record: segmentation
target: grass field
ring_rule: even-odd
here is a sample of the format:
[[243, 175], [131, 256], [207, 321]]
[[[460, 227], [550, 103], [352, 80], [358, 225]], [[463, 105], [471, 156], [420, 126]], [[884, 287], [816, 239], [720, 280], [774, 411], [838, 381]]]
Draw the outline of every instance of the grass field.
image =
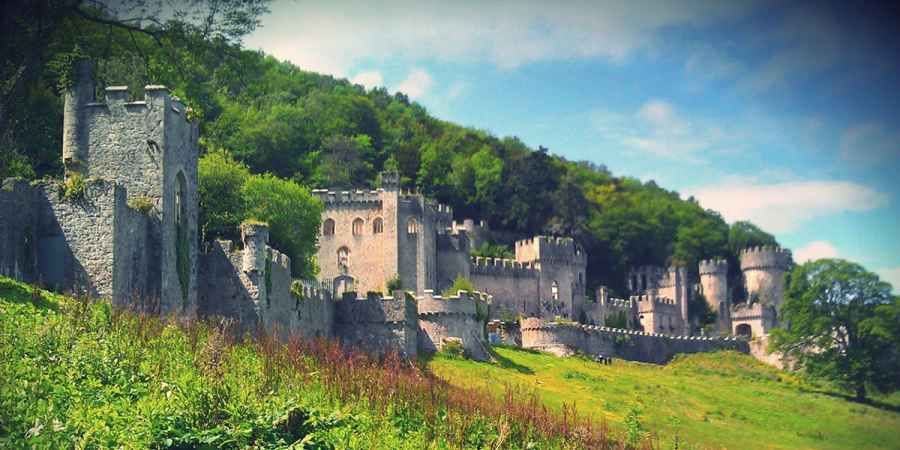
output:
[[617, 361], [612, 365], [603, 365], [581, 358], [558, 358], [547, 354], [498, 346], [496, 363], [481, 363], [438, 355], [427, 364], [436, 375], [460, 386], [484, 386], [501, 393], [507, 383], [535, 389], [544, 402], [553, 407], [575, 404], [580, 413], [606, 418], [613, 430], [624, 430], [630, 412], [632, 428], [636, 418], [646, 429], [657, 430], [661, 448], [671, 448], [676, 435], [690, 447], [741, 449], [775, 448], [796, 449], [875, 449], [900, 448], [900, 394], [878, 398], [875, 405], [863, 405], [846, 400], [835, 393], [807, 384], [793, 376], [764, 365], [749, 356], [734, 352], [692, 355], [679, 358], [665, 366]]

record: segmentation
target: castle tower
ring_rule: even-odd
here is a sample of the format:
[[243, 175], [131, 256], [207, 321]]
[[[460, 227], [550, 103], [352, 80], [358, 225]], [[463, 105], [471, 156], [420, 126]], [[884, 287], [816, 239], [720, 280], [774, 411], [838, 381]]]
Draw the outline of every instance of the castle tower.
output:
[[73, 62], [73, 78], [71, 86], [65, 91], [64, 102], [62, 152], [65, 169], [67, 177], [70, 173], [81, 173], [83, 161], [86, 155], [88, 142], [88, 130], [83, 111], [89, 103], [93, 102], [95, 88], [93, 78], [92, 62], [85, 59], [80, 59]]
[[788, 269], [792, 259], [790, 251], [779, 247], [771, 246], [746, 248], [740, 252], [740, 266], [743, 273], [749, 302], [757, 301], [764, 305], [774, 307], [777, 313], [784, 300], [784, 274]]
[[241, 227], [241, 237], [243, 245], [242, 258], [242, 280], [251, 298], [254, 302], [254, 308], [256, 312], [256, 317], [261, 317], [262, 306], [267, 304], [268, 296], [266, 279], [267, 275], [267, 245], [269, 234], [268, 225], [263, 223], [243, 223]]
[[186, 108], [178, 99], [171, 97], [165, 86], [146, 86], [144, 100], [129, 101], [127, 86], [106, 87], [105, 102], [92, 102], [94, 91], [90, 61], [77, 61], [74, 66], [75, 82], [65, 96], [63, 154], [68, 174], [76, 172], [84, 176], [113, 182], [125, 188], [129, 199], [140, 199], [151, 204], [148, 227], [150, 260], [159, 262], [151, 264], [147, 296], [159, 298], [162, 312], [179, 311], [190, 315], [196, 312], [197, 217], [198, 213], [197, 170], [199, 128], [186, 117]]
[[[517, 241], [515, 245], [516, 261], [524, 263], [531, 263], [539, 272], [538, 289], [540, 303], [556, 307], [561, 307], [559, 311], [544, 311], [542, 315], [558, 315], [577, 321], [582, 314], [584, 299], [586, 291], [586, 281], [585, 274], [587, 259], [585, 252], [572, 238], [538, 236], [533, 238]], [[529, 314], [534, 307], [528, 307], [525, 312]]]
[[727, 260], [721, 259], [705, 260], [699, 262], [699, 271], [702, 293], [709, 308], [716, 313], [716, 325], [720, 333], [727, 333], [730, 329], [730, 303], [728, 297], [728, 265]]

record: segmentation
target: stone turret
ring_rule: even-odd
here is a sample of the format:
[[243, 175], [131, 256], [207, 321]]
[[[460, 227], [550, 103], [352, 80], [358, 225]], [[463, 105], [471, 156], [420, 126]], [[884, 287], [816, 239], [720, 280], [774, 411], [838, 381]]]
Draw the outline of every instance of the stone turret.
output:
[[254, 308], [257, 313], [257, 317], [261, 316], [260, 311], [267, 302], [268, 296], [266, 283], [267, 259], [267, 245], [269, 234], [269, 226], [264, 223], [243, 223], [241, 227], [241, 236], [243, 245], [242, 260], [242, 279], [247, 290], [254, 302]]
[[716, 322], [717, 328], [720, 333], [724, 333], [730, 331], [730, 326], [728, 290], [728, 265], [727, 260], [722, 259], [700, 260], [699, 267], [699, 273], [702, 293], [709, 308], [716, 313]]
[[71, 86], [66, 90], [64, 98], [63, 131], [62, 147], [63, 159], [67, 176], [71, 173], [82, 173], [88, 144], [88, 128], [83, 111], [88, 104], [94, 101], [94, 95], [93, 66], [91, 61], [81, 58], [73, 63]]
[[744, 249], [740, 254], [740, 266], [744, 276], [746, 290], [750, 301], [757, 301], [765, 305], [775, 307], [777, 312], [784, 300], [784, 274], [788, 269], [792, 259], [790, 251], [776, 246], [764, 246]]

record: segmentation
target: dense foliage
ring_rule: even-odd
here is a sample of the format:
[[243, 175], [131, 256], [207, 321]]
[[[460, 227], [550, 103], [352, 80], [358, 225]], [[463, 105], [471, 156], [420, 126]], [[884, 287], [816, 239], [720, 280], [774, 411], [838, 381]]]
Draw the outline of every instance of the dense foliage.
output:
[[[17, 175], [28, 177], [60, 174], [61, 94], [68, 62], [78, 55], [97, 60], [97, 84], [129, 84], [136, 95], [144, 84], [166, 84], [190, 106], [201, 127], [203, 149], [226, 150], [255, 174], [267, 173], [309, 187], [376, 187], [380, 170], [399, 169], [402, 183], [453, 206], [457, 218], [479, 218], [511, 238], [542, 234], [574, 236], [589, 254], [588, 288], [606, 283], [617, 295], [624, 295], [624, 275], [628, 267], [640, 264], [686, 264], [692, 272], [701, 258], [727, 257], [732, 264], [732, 276], [738, 276], [737, 252], [742, 246], [774, 243], [772, 236], [745, 222], [729, 226], [719, 214], [656, 184], [611, 174], [602, 164], [569, 161], [542, 147], [533, 150], [515, 137], [498, 138], [486, 132], [441, 121], [399, 92], [391, 95], [385, 88], [366, 89], [332, 77], [308, 72], [260, 53], [241, 49], [237, 39], [215, 38], [185, 19], [140, 32], [68, 14], [48, 36], [44, 63], [26, 83], [1, 150], [0, 176]], [[239, 216], [225, 208], [205, 213], [206, 238], [232, 233]], [[234, 198], [209, 199], [208, 207], [229, 206]], [[231, 180], [223, 179], [205, 190], [214, 193]], [[242, 27], [230, 35], [239, 37]]]
[[900, 387], [900, 298], [891, 294], [891, 286], [858, 264], [836, 259], [822, 259], [797, 266], [789, 275], [785, 302], [781, 309], [781, 321], [785, 325], [773, 333], [773, 349], [780, 351], [810, 375], [825, 378], [854, 392], [858, 400], [866, 400], [868, 388], [891, 392]]
[[243, 165], [235, 161], [223, 151], [212, 151], [200, 158], [198, 171], [200, 184], [199, 190], [202, 229], [204, 236], [228, 237], [239, 240], [237, 232], [239, 224], [246, 220], [256, 220], [269, 224], [269, 243], [291, 257], [294, 275], [311, 278], [316, 272], [314, 257], [316, 250], [316, 239], [309, 238], [318, 234], [322, 209], [321, 202], [312, 197], [308, 189], [290, 180], [281, 179], [270, 174], [254, 175]]
[[379, 361], [324, 340], [278, 343], [263, 335], [254, 340], [235, 341], [226, 323], [172, 321], [116, 310], [107, 303], [64, 298], [0, 277], [0, 448], [313, 448], [317, 449], [528, 448], [601, 449], [624, 448], [605, 428], [577, 415], [571, 406], [561, 413], [542, 406], [533, 395], [510, 388], [501, 400], [484, 390], [453, 387], [392, 354]]

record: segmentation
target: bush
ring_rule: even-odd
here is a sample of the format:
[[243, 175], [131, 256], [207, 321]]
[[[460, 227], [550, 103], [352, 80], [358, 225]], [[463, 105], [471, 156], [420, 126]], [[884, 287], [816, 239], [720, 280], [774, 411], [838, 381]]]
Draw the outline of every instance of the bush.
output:
[[459, 291], [472, 292], [476, 291], [470, 280], [460, 275], [458, 275], [454, 282], [452, 286], [443, 291], [442, 294], [445, 297], [456, 296]]
[[134, 209], [144, 214], [147, 214], [153, 209], [154, 205], [152, 198], [145, 196], [136, 196], [128, 199], [127, 204], [130, 208]]
[[246, 218], [245, 203], [240, 189], [251, 175], [248, 168], [235, 160], [227, 153], [223, 151], [211, 151], [199, 159], [198, 165], [200, 214], [199, 220], [204, 239], [215, 237], [227, 238], [237, 240], [239, 236], [239, 224]]
[[61, 186], [61, 193], [64, 198], [70, 200], [83, 198], [86, 192], [86, 183], [84, 177], [80, 173], [74, 172], [67, 175]]
[[387, 281], [386, 288], [389, 294], [394, 292], [403, 288], [401, 278], [400, 280], [399, 274], [396, 274]]

